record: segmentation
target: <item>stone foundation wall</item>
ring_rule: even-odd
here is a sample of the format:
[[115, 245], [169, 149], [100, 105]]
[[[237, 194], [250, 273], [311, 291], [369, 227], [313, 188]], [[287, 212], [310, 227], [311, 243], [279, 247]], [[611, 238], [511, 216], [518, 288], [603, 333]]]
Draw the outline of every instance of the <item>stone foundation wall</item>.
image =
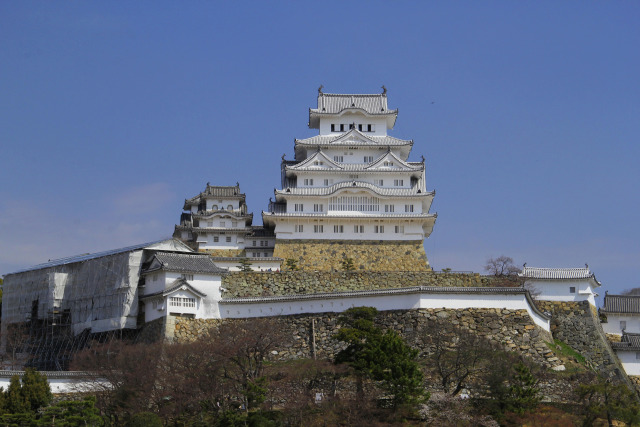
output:
[[[295, 259], [300, 270], [323, 271], [342, 271], [342, 260], [352, 258], [356, 270], [377, 271], [427, 271], [431, 269], [429, 265], [422, 241], [390, 241], [326, 240], [276, 240], [273, 256], [284, 260]], [[287, 267], [283, 263], [283, 268]]]
[[165, 335], [165, 330], [166, 318], [162, 317], [164, 318], [159, 318], [147, 323], [143, 324], [139, 331], [136, 339], [138, 342], [149, 343], [155, 342], [164, 339]]
[[[519, 352], [530, 357], [546, 367], [560, 366], [560, 361], [556, 358], [546, 343], [552, 340], [551, 335], [535, 325], [525, 310], [488, 309], [466, 309], [462, 310], [444, 309], [421, 309], [419, 310], [401, 310], [380, 312], [376, 321], [382, 328], [394, 330], [404, 337], [411, 346], [420, 350], [420, 357], [426, 357], [431, 353], [432, 345], [430, 337], [436, 329], [440, 330], [443, 323], [478, 335], [507, 350]], [[299, 315], [273, 318], [279, 328], [292, 338], [281, 347], [273, 357], [279, 360], [306, 358], [332, 359], [343, 347], [342, 343], [335, 341], [332, 337], [339, 328], [338, 321], [339, 313], [323, 313], [319, 314]], [[213, 319], [193, 319], [175, 317], [175, 341], [189, 341], [205, 333], [210, 328], [219, 325], [221, 321]], [[226, 323], [238, 320], [225, 320]]]
[[597, 310], [586, 301], [574, 302], [564, 302], [536, 301], [536, 304], [542, 311], [552, 313], [551, 330], [554, 338], [564, 342], [585, 357], [587, 363], [599, 372], [605, 375], [612, 374], [628, 382], [628, 377], [614, 352], [608, 342], [599, 320]]
[[450, 273], [418, 272], [320, 272], [312, 273], [301, 271], [289, 271], [285, 272], [234, 272], [224, 277], [222, 287], [227, 290], [223, 292], [223, 298], [269, 296], [337, 292], [421, 286], [440, 287], [480, 287], [505, 286], [505, 280], [491, 276], [482, 276], [478, 274]]
[[198, 249], [198, 252], [210, 254], [213, 257], [246, 257], [246, 252], [242, 249]]

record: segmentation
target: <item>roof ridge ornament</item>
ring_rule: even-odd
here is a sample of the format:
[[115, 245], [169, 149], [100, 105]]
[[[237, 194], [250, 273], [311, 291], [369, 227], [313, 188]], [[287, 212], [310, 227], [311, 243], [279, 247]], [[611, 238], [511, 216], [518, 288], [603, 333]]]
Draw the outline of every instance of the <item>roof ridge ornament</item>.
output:
[[324, 86], [321, 84], [318, 89], [318, 94], [321, 95], [323, 94], [322, 90]]
[[382, 85], [381, 87], [383, 90], [382, 95], [385, 95], [386, 97], [387, 91], [387, 87], [386, 89], [385, 85]]

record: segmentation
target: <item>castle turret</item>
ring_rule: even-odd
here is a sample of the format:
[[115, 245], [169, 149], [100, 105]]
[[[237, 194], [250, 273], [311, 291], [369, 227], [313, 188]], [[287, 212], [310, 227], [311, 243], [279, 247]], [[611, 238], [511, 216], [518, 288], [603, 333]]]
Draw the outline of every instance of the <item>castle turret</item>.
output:
[[397, 139], [388, 135], [387, 131], [393, 128], [397, 117], [397, 110], [388, 110], [386, 90], [382, 94], [362, 95], [327, 94], [319, 90], [317, 109], [309, 109], [309, 128], [320, 130], [318, 136], [295, 140], [295, 159], [290, 161], [283, 159], [281, 166], [282, 189], [275, 190], [275, 199], [263, 215], [264, 225], [275, 228], [276, 242], [274, 256], [298, 259], [302, 268], [322, 270], [339, 269], [342, 258], [353, 258], [356, 268], [372, 270], [424, 270], [429, 268], [422, 241], [431, 234], [437, 215], [428, 213], [435, 193], [426, 189], [424, 160], [420, 162], [407, 161], [414, 141]]

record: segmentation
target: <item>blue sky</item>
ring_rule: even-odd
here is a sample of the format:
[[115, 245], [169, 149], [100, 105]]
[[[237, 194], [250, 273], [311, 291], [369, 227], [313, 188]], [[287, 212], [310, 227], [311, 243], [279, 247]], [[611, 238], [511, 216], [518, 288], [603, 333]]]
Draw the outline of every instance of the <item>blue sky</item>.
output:
[[614, 292], [640, 285], [636, 271], [640, 262], [639, 192], [640, 78], [640, 5], [636, 2], [514, 2], [510, 1], [392, 2], [203, 2], [11, 2], [0, 2], [0, 274], [59, 257], [114, 248], [170, 236], [180, 216], [183, 200], [202, 191], [206, 183], [232, 185], [239, 181], [257, 221], [279, 183], [280, 156], [293, 157], [293, 140], [315, 134], [306, 125], [320, 83], [331, 93], [379, 93], [382, 83], [388, 88], [389, 106], [400, 110], [393, 136], [415, 140], [411, 160], [427, 157], [427, 186], [438, 191], [432, 209], [439, 214], [434, 232], [424, 244], [433, 267], [480, 271], [487, 258], [504, 254], [530, 266], [581, 267], [586, 261], [607, 290]]

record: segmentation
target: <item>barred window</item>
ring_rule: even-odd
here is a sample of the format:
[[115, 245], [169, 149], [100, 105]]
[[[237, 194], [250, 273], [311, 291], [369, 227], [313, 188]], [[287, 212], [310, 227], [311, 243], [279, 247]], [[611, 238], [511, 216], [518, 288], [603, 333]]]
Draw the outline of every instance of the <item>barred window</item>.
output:
[[314, 225], [314, 233], [323, 233], [323, 225]]
[[334, 233], [343, 233], [344, 231], [344, 226], [342, 225], [334, 225]]
[[329, 198], [329, 211], [348, 211], [371, 212], [379, 212], [379, 197], [357, 196], [339, 196]]
[[323, 212], [323, 204], [314, 204], [314, 212]]
[[169, 305], [172, 307], [178, 307], [195, 308], [195, 298], [170, 297]]

